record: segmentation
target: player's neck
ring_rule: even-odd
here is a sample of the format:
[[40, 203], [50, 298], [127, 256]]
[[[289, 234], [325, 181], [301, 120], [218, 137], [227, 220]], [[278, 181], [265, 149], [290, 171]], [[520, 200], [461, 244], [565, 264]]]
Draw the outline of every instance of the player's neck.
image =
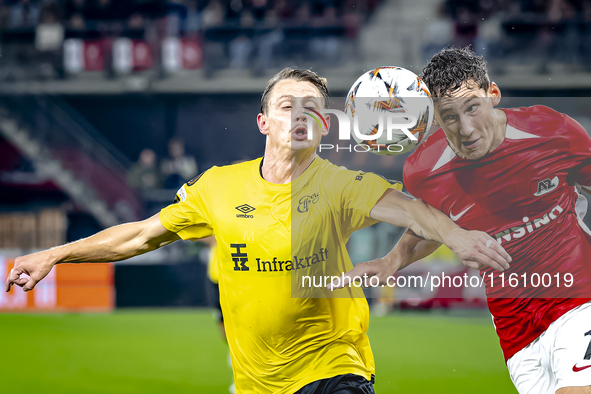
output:
[[495, 130], [495, 134], [488, 153], [490, 153], [500, 146], [503, 142], [505, 138], [506, 129], [507, 125], [507, 117], [504, 111], [499, 109], [495, 109], [495, 121], [496, 125]]
[[262, 175], [265, 180], [271, 183], [280, 184], [290, 183], [301, 175], [308, 167], [312, 162], [316, 156], [315, 151], [309, 152], [308, 151], [294, 152], [287, 155], [274, 151], [266, 150], [262, 168]]

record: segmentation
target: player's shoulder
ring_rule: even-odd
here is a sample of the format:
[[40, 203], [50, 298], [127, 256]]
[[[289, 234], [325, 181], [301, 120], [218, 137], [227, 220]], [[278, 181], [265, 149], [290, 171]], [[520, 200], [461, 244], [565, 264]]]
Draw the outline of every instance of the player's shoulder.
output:
[[360, 187], [367, 182], [373, 183], [386, 181], [394, 188], [401, 191], [403, 187], [401, 181], [387, 179], [381, 175], [371, 172], [367, 172], [360, 170], [351, 170], [344, 166], [338, 166], [325, 159], [317, 158], [318, 162], [316, 172], [313, 176], [322, 183], [324, 188], [328, 187], [334, 190], [340, 190], [348, 184], [359, 182]]
[[261, 158], [256, 158], [258, 159], [238, 163], [221, 166], [214, 166], [191, 180], [186, 185], [191, 186], [202, 179], [208, 183], [212, 182], [217, 183], [225, 183], [230, 182], [234, 183], [241, 179], [245, 179], [247, 174], [252, 175], [254, 168], [260, 165]]
[[504, 109], [504, 111], [507, 116], [507, 124], [519, 130], [534, 134], [543, 137], [555, 137], [563, 134], [567, 134], [573, 125], [574, 120], [565, 114], [559, 112], [549, 107], [541, 105], [535, 105], [535, 106]]
[[561, 118], [563, 114], [549, 107], [542, 105], [533, 105], [535, 106], [507, 108], [502, 110], [508, 115], [508, 121], [512, 121], [516, 122], [523, 121], [538, 122], [546, 120], [557, 119]]
[[407, 189], [411, 190], [423, 180], [428, 175], [441, 159], [451, 149], [448, 149], [448, 143], [443, 130], [439, 128], [417, 147], [405, 161], [403, 171], [403, 175], [404, 183]]
[[324, 177], [344, 177], [351, 176], [358, 171], [348, 169], [344, 166], [340, 166], [333, 163], [328, 160], [317, 157], [314, 163], [317, 174]]
[[200, 195], [202, 198], [204, 191], [212, 192], [221, 191], [238, 183], [251, 179], [255, 167], [260, 165], [261, 158], [253, 160], [224, 166], [214, 166], [196, 176], [183, 185], [177, 192], [175, 201], [184, 201], [188, 198], [190, 199]]
[[320, 183], [323, 188], [327, 188], [334, 189], [336, 185], [341, 185], [349, 181], [350, 179], [355, 177], [355, 171], [350, 170], [343, 166], [339, 166], [334, 164], [328, 160], [316, 157], [310, 168], [310, 172], [306, 178], [309, 179], [313, 183]]

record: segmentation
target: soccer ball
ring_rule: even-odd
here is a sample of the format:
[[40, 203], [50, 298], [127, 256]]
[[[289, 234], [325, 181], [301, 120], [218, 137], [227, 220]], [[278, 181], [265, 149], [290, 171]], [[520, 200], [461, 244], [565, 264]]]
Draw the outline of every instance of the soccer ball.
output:
[[399, 67], [379, 67], [364, 74], [355, 81], [346, 97], [345, 110], [351, 120], [351, 134], [354, 140], [367, 151], [382, 155], [396, 155], [411, 151], [420, 143], [431, 126], [434, 112], [433, 104], [430, 93], [426, 85], [417, 75], [410, 71]]

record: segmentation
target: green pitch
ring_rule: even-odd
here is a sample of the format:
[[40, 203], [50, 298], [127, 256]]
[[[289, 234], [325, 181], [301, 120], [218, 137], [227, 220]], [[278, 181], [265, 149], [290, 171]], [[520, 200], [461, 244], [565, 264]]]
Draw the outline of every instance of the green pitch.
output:
[[[109, 314], [18, 315], [0, 313], [0, 333], [2, 353], [0, 364], [3, 393], [127, 393], [175, 393], [226, 393], [231, 382], [231, 373], [227, 365], [227, 347], [221, 339], [211, 313], [204, 310], [145, 310], [141, 311], [119, 311]], [[489, 316], [482, 315], [467, 318], [436, 316], [429, 314], [397, 314], [386, 317], [371, 318], [370, 336], [377, 364], [376, 393], [514, 393]]]

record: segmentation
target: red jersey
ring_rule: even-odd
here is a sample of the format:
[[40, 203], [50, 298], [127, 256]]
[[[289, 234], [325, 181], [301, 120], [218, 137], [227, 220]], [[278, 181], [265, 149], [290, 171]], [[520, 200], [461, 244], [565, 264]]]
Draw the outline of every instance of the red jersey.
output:
[[[407, 158], [404, 168], [404, 182], [409, 192], [445, 213], [460, 226], [466, 229], [484, 231], [497, 240], [512, 257], [511, 268], [503, 273], [487, 268], [482, 270], [489, 307], [506, 361], [546, 330], [551, 323], [565, 313], [591, 299], [591, 266], [586, 259], [591, 258], [591, 232], [583, 222], [588, 203], [574, 185], [591, 186], [591, 137], [574, 119], [543, 106], [504, 110], [507, 116], [506, 137], [499, 147], [477, 160], [468, 160], [457, 157], [449, 146], [442, 129], [436, 131]], [[510, 283], [508, 279], [512, 273], [515, 279]]]

